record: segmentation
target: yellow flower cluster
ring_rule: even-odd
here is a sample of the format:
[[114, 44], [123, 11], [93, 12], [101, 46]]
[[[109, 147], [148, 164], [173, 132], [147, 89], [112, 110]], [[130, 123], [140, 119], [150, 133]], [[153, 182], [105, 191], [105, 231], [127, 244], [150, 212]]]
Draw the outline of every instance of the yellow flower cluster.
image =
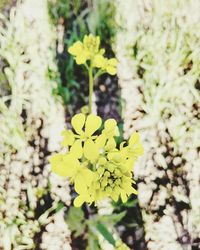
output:
[[83, 41], [84, 42], [79, 41], [75, 42], [72, 46], [69, 47], [68, 52], [74, 56], [77, 64], [85, 64], [87, 60], [90, 60], [92, 67], [94, 67], [98, 68], [102, 70], [102, 72], [106, 72], [112, 75], [115, 75], [116, 73], [117, 60], [114, 58], [109, 59], [103, 56], [105, 50], [99, 48], [100, 44], [100, 40], [99, 36], [94, 37], [91, 33], [90, 35], [85, 35]]
[[78, 195], [74, 202], [74, 206], [80, 206], [85, 202], [96, 202], [106, 197], [110, 197], [116, 202], [120, 196], [123, 202], [126, 202], [129, 195], [137, 192], [132, 186], [133, 182], [132, 177], [132, 172], [133, 166], [138, 157], [143, 154], [143, 148], [140, 142], [139, 134], [135, 132], [131, 136], [128, 142], [122, 142], [118, 149], [115, 140], [115, 136], [119, 135], [117, 124], [114, 119], [109, 119], [105, 121], [102, 132], [97, 134], [97, 130], [101, 127], [102, 121], [99, 116], [91, 114], [87, 116], [81, 113], [75, 115], [72, 119], [71, 123], [74, 130], [66, 130], [62, 132], [63, 137], [62, 146], [68, 148], [68, 153], [58, 153], [52, 156], [50, 160], [53, 172], [64, 177], [69, 177], [71, 182], [74, 183], [75, 189]]

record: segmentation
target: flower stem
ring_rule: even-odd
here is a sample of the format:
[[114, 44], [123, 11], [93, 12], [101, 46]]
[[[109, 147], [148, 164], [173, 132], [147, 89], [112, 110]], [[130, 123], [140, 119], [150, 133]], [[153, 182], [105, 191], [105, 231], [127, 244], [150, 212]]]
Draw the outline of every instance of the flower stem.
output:
[[100, 69], [94, 76], [94, 80], [101, 75], [107, 71]]
[[93, 69], [92, 65], [91, 65], [88, 71], [89, 75], [89, 113], [92, 113], [92, 103], [93, 89], [94, 82], [93, 75]]

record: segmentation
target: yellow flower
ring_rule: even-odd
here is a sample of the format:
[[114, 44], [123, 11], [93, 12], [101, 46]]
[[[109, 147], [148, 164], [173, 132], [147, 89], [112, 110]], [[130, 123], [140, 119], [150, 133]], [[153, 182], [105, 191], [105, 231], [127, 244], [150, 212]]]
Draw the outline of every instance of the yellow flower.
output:
[[68, 52], [74, 56], [75, 56], [76, 63], [79, 64], [83, 64], [89, 59], [89, 55], [87, 50], [85, 50], [82, 42], [79, 41], [75, 42], [70, 48], [69, 46]]
[[[78, 114], [73, 117], [71, 122], [74, 129], [79, 136], [78, 137], [83, 140], [88, 139], [86, 138], [91, 138], [94, 133], [100, 128], [102, 121], [100, 117], [96, 115], [91, 114], [86, 117], [86, 115], [82, 114]], [[83, 127], [85, 126], [85, 128], [83, 131]]]
[[[62, 145], [66, 147], [71, 145], [70, 152], [78, 158], [81, 158], [84, 152], [85, 157], [89, 160], [94, 161], [98, 156], [98, 148], [93, 141], [97, 136], [93, 136], [94, 133], [98, 130], [101, 125], [102, 122], [100, 117], [95, 115], [91, 114], [86, 117], [84, 114], [81, 113], [74, 116], [71, 121], [73, 129], [75, 130], [76, 134], [69, 130], [65, 130], [62, 134], [64, 137], [63, 142], [62, 140]], [[82, 142], [84, 142], [84, 146], [82, 146]], [[75, 141], [75, 138], [79, 140]]]
[[119, 131], [117, 125], [117, 121], [116, 123], [115, 119], [109, 119], [107, 120], [106, 120], [104, 125], [104, 129], [102, 133], [107, 137], [105, 138], [112, 138], [114, 136], [119, 136]]
[[87, 60], [90, 60], [93, 68], [98, 68], [102, 70], [102, 73], [106, 72], [112, 75], [115, 75], [116, 73], [117, 60], [114, 58], [109, 59], [103, 56], [105, 50], [99, 48], [100, 44], [100, 40], [99, 36], [95, 36], [91, 34], [84, 36], [83, 42], [79, 41], [75, 42], [72, 46], [69, 47], [68, 52], [74, 56], [77, 64], [85, 64]]
[[112, 59], [108, 59], [106, 66], [106, 71], [111, 75], [115, 75], [117, 71], [116, 66], [117, 66], [117, 62], [116, 58], [110, 58]]
[[117, 201], [120, 196], [122, 200], [122, 201], [126, 203], [128, 196], [132, 193], [137, 194], [137, 192], [132, 186], [132, 182], [133, 184], [131, 169], [125, 166], [126, 162], [126, 156], [122, 155], [116, 148], [112, 148], [113, 152], [108, 152], [107, 159], [103, 158], [101, 158], [98, 162], [98, 167], [97, 169], [98, 177], [97, 179], [101, 186], [97, 187], [96, 186], [96, 182], [95, 178], [92, 184], [91, 184], [93, 192], [94, 200], [98, 199], [99, 194], [100, 192], [102, 197], [110, 197], [115, 201]]
[[115, 201], [121, 198], [122, 202], [126, 202], [130, 194], [137, 194], [137, 191], [131, 186], [134, 182], [132, 178], [133, 168], [134, 164], [137, 159], [143, 152], [143, 148], [140, 142], [139, 134], [135, 132], [131, 136], [127, 144], [126, 142], [122, 142], [118, 148], [114, 137], [119, 134], [116, 121], [113, 119], [109, 119], [105, 121], [103, 129], [101, 133], [97, 133], [97, 131], [100, 127], [102, 122], [101, 117], [91, 114], [87, 116], [83, 114], [77, 114], [72, 119], [71, 123], [75, 133], [70, 130], [66, 130], [62, 133], [63, 137], [62, 145], [69, 148], [68, 152], [65, 154], [58, 153], [51, 157], [50, 162], [52, 167], [52, 171], [57, 174], [64, 177], [69, 177], [71, 182], [74, 183], [75, 189], [78, 195], [74, 201], [74, 206], [80, 206], [85, 202], [94, 203], [106, 197], [109, 197]]
[[88, 190], [87, 192], [82, 192], [76, 197], [74, 201], [74, 205], [75, 207], [79, 207], [85, 202], [91, 203], [93, 202], [89, 193], [88, 194]]
[[105, 69], [106, 67], [107, 60], [103, 55], [99, 54], [97, 54], [94, 58], [94, 62], [93, 63], [94, 67]]
[[87, 60], [90, 60], [98, 53], [102, 54], [104, 52], [103, 50], [99, 50], [100, 40], [100, 39], [98, 36], [96, 37], [91, 34], [89, 36], [85, 35], [83, 41], [84, 42], [79, 41], [75, 42], [72, 46], [69, 47], [68, 52], [74, 56], [77, 64], [85, 64]]
[[97, 54], [94, 58], [94, 65], [95, 67], [100, 68], [108, 73], [112, 75], [115, 75], [117, 71], [116, 66], [117, 66], [117, 62], [116, 58], [114, 58], [108, 59], [103, 56], [99, 54]]
[[[98, 136], [96, 140], [95, 139], [95, 144], [99, 147], [97, 148], [102, 148], [106, 145], [105, 144], [107, 145], [106, 147], [108, 148], [110, 146], [107, 146], [112, 142], [112, 144], [115, 143], [113, 137], [115, 136], [119, 136], [119, 132], [116, 121], [113, 119], [107, 119], [104, 124], [104, 129], [102, 130], [102, 134]], [[109, 139], [111, 139], [111, 141], [107, 142], [107, 144], [106, 143], [106, 141]]]
[[100, 38], [101, 37], [97, 36], [96, 37], [91, 34], [87, 35], [85, 35], [83, 41], [84, 49], [88, 51], [90, 55], [90, 59], [92, 59], [93, 56], [99, 52]]
[[64, 130], [61, 135], [63, 136], [63, 141], [61, 143], [63, 147], [65, 147], [73, 145], [74, 141], [75, 141], [75, 137], [72, 131], [70, 130]]
[[128, 142], [128, 146], [124, 147], [123, 146], [124, 143], [121, 144], [121, 151], [125, 154], [130, 158], [135, 161], [139, 156], [143, 155], [144, 151], [144, 149], [141, 143], [140, 142], [140, 138], [138, 133], [136, 132], [134, 132], [131, 136]]
[[60, 176], [65, 177], [70, 177], [70, 181], [74, 183], [76, 192], [81, 194], [82, 192], [83, 194], [87, 193], [87, 189], [90, 185], [93, 179], [94, 175], [94, 173], [89, 169], [85, 166], [81, 166], [79, 160], [75, 158], [75, 156], [69, 153], [70, 154], [61, 154], [59, 153], [54, 155], [50, 158], [51, 168], [52, 172], [53, 172]]

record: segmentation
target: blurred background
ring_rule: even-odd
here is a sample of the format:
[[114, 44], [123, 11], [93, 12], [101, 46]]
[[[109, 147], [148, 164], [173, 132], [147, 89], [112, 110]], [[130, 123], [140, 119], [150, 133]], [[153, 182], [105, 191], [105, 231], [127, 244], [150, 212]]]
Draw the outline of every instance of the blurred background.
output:
[[[200, 250], [200, 65], [200, 0], [98, 0], [0, 0], [0, 249], [5, 250], [37, 249], [60, 250], [70, 249], [105, 250], [113, 249], [112, 245], [102, 237], [102, 233], [96, 225], [99, 221], [113, 234], [116, 239], [120, 239], [133, 250]], [[118, 61], [118, 71], [117, 76], [102, 75], [95, 84], [95, 102], [97, 114], [104, 118], [114, 118], [118, 121], [121, 133], [126, 140], [134, 130], [139, 131], [146, 152], [135, 167], [134, 173], [139, 196], [133, 196], [124, 204], [105, 201], [96, 207], [86, 207], [77, 210], [71, 205], [75, 194], [67, 180], [50, 173], [48, 158], [52, 153], [60, 150], [60, 134], [64, 127], [68, 125], [72, 116], [88, 103], [88, 82], [86, 73], [67, 52], [67, 48], [73, 43], [90, 33], [100, 36], [102, 45], [108, 57], [116, 57]]]

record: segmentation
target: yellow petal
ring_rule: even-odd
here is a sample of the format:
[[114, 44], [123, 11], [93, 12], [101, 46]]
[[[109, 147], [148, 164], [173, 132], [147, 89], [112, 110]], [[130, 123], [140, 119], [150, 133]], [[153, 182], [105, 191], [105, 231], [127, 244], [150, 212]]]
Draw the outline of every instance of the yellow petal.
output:
[[110, 138], [107, 142], [105, 148], [105, 150], [109, 151], [113, 150], [116, 146], [116, 142], [115, 142], [114, 138]]
[[87, 186], [90, 186], [95, 177], [94, 172], [93, 172], [90, 170], [86, 168], [82, 168], [80, 172], [81, 176], [83, 176], [84, 179]]
[[93, 64], [94, 62], [94, 67], [101, 68], [105, 68], [106, 59], [100, 54], [98, 54], [94, 57], [94, 60]]
[[135, 160], [132, 158], [131, 158], [127, 160], [126, 161], [124, 165], [124, 166], [127, 171], [132, 171], [134, 166]]
[[117, 66], [117, 62], [116, 58], [113, 58], [109, 59], [107, 63], [106, 70], [109, 74], [114, 75], [115, 75], [117, 71], [116, 66]]
[[131, 136], [129, 140], [129, 145], [131, 145], [131, 146], [139, 143], [140, 139], [140, 137], [138, 133], [136, 132], [134, 132]]
[[107, 66], [106, 69], [107, 72], [111, 75], [115, 75], [117, 73], [117, 69], [115, 67], [111, 66]]
[[119, 163], [124, 161], [125, 157], [121, 152], [117, 151], [116, 152], [112, 152], [108, 153], [107, 158], [108, 156], [108, 159], [115, 162], [115, 163]]
[[63, 157], [64, 155], [60, 153], [58, 153], [53, 155], [52, 155], [49, 160], [50, 164], [53, 165], [59, 164], [62, 160], [63, 162]]
[[99, 150], [96, 144], [90, 139], [88, 139], [84, 144], [84, 149], [83, 147], [84, 152], [84, 156], [89, 160], [92, 162], [93, 162], [98, 158], [99, 154]]
[[79, 65], [84, 64], [86, 61], [88, 59], [86, 54], [84, 53], [79, 54], [81, 55], [76, 56], [76, 63]]
[[90, 114], [87, 118], [86, 120], [85, 131], [87, 135], [87, 136], [91, 136], [92, 134], [98, 130], [101, 125], [102, 121], [100, 117], [92, 114]]
[[75, 191], [78, 193], [87, 193], [87, 186], [86, 181], [84, 177], [85, 176], [83, 176], [79, 173], [78, 173], [75, 178], [74, 181], [75, 185], [74, 183]]
[[94, 173], [90, 170], [86, 168], [80, 167], [78, 173], [77, 172], [75, 179], [74, 177], [75, 187], [76, 192], [80, 194], [81, 193], [82, 193], [86, 196], [88, 193], [88, 188], [91, 184], [94, 179]]
[[83, 49], [83, 45], [82, 42], [78, 41], [76, 42], [71, 46], [69, 47], [68, 52], [73, 55], [76, 56], [76, 55], [80, 55]]
[[82, 206], [82, 205], [85, 201], [84, 196], [80, 195], [76, 197], [74, 201], [74, 206], [76, 207], [78, 207]]
[[83, 153], [82, 143], [81, 140], [76, 140], [73, 145], [72, 145], [70, 149], [70, 153], [76, 157], [76, 158], [80, 159], [82, 157]]
[[99, 49], [100, 41], [100, 37], [98, 36], [96, 36], [95, 47], [96, 51], [100, 50]]
[[74, 133], [70, 130], [65, 130], [62, 132], [62, 136], [64, 137], [61, 143], [63, 147], [65, 147], [69, 146], [73, 144], [75, 139], [74, 137]]
[[[104, 157], [99, 157], [98, 162], [99, 165], [105, 165], [107, 162], [106, 158]], [[101, 174], [101, 171], [103, 174], [104, 170], [102, 168], [98, 168], [98, 170]]]
[[106, 166], [109, 171], [112, 172], [115, 170], [116, 167], [117, 166], [111, 163], [108, 163]]
[[105, 53], [105, 49], [100, 49], [99, 52], [100, 55], [103, 55]]
[[78, 194], [80, 195], [76, 197], [74, 201], [74, 205], [75, 207], [79, 207], [85, 202], [90, 202], [91, 204], [92, 200], [89, 193], [84, 193], [86, 194], [82, 193], [80, 194]]
[[117, 202], [119, 197], [117, 193], [116, 194], [114, 190], [111, 196], [112, 199], [116, 202]]
[[76, 158], [71, 156], [72, 155], [64, 155], [63, 154], [62, 159], [60, 154], [56, 155], [50, 161], [52, 166], [51, 170], [58, 175], [64, 177], [71, 177], [75, 175], [78, 167], [80, 167], [80, 163], [79, 162]]
[[106, 120], [106, 121], [104, 125], [104, 129], [103, 132], [106, 136], [108, 138], [115, 136], [116, 131], [116, 127], [117, 123], [115, 120], [116, 119], [110, 119]]
[[123, 204], [124, 203], [127, 201], [127, 195], [125, 191], [124, 193], [123, 189], [120, 194]]
[[89, 42], [89, 38], [91, 34], [89, 35], [85, 35], [83, 39], [83, 44], [85, 45]]
[[113, 130], [117, 124], [116, 120], [114, 119], [110, 119], [106, 120], [106, 121], [104, 125], [105, 129], [108, 130]]
[[116, 67], [117, 65], [117, 59], [116, 58], [112, 58], [108, 60], [109, 65], [114, 66]]
[[138, 191], [134, 188], [132, 188], [132, 193], [136, 195], [138, 195]]
[[73, 127], [76, 132], [76, 133], [80, 134], [82, 133], [82, 129], [85, 123], [85, 118], [86, 118], [84, 114], [80, 113], [81, 114], [77, 114], [74, 116], [73, 117], [71, 121], [71, 123]]
[[100, 137], [99, 135], [95, 141], [95, 145], [96, 144], [98, 148], [103, 148], [104, 147], [106, 142], [106, 138], [104, 134], [101, 134]]
[[64, 164], [63, 159], [64, 155], [60, 154], [55, 154], [57, 155], [53, 155], [50, 159], [51, 169], [51, 171], [60, 176], [65, 177], [69, 177], [68, 172], [66, 172], [65, 162]]

